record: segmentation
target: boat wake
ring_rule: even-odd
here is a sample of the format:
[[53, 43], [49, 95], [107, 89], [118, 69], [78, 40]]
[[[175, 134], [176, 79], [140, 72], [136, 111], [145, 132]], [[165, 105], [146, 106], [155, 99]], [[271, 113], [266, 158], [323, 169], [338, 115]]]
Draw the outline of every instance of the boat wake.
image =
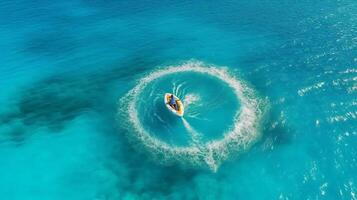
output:
[[[257, 97], [254, 91], [243, 82], [230, 73], [226, 68], [207, 65], [201, 62], [195, 61], [191, 61], [178, 66], [170, 66], [159, 69], [147, 75], [138, 81], [134, 88], [131, 89], [119, 102], [118, 116], [126, 129], [128, 138], [140, 149], [150, 154], [153, 159], [157, 162], [165, 164], [179, 164], [185, 167], [204, 168], [208, 168], [214, 171], [218, 169], [222, 162], [248, 149], [259, 137], [261, 120], [266, 102]], [[165, 76], [184, 72], [197, 73], [216, 78], [225, 83], [231, 88], [235, 96], [240, 103], [240, 108], [235, 111], [232, 127], [222, 133], [223, 138], [211, 140], [203, 143], [200, 137], [204, 132], [200, 133], [193, 128], [186, 119], [182, 118], [183, 125], [191, 137], [192, 141], [189, 146], [177, 146], [169, 144], [153, 135], [151, 131], [145, 128], [139, 118], [137, 106], [140, 103], [139, 96], [147, 87], [152, 82], [160, 78]], [[186, 107], [188, 107], [199, 100], [199, 96], [192, 94], [187, 94], [183, 100]], [[173, 92], [179, 95], [181, 85], [174, 85]]]
[[201, 141], [200, 137], [200, 133], [193, 128], [186, 119], [182, 117], [182, 119], [181, 117], [184, 126], [190, 135], [192, 140], [193, 145], [200, 146], [200, 141]]

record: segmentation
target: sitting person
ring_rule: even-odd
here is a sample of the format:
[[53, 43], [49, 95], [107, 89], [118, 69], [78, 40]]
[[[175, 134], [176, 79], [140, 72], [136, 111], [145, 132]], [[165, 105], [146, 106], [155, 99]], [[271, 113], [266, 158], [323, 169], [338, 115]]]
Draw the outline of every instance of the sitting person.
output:
[[178, 106], [176, 102], [175, 97], [171, 94], [170, 98], [169, 105], [175, 109], [176, 110], [178, 110]]

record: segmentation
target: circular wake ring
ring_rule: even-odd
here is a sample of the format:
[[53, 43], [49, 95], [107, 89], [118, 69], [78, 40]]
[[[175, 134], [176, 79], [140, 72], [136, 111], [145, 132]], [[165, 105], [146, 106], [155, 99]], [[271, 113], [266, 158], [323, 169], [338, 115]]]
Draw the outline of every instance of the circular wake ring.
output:
[[[155, 160], [161, 163], [175, 163], [191, 167], [208, 167], [215, 171], [221, 163], [232, 156], [244, 151], [254, 143], [259, 136], [259, 122], [263, 113], [261, 107], [262, 101], [255, 96], [253, 90], [230, 74], [227, 69], [204, 65], [200, 62], [190, 62], [177, 66], [170, 66], [153, 72], [138, 81], [138, 84], [125, 95], [119, 102], [119, 114], [122, 122], [124, 120], [129, 137], [139, 148], [149, 152]], [[149, 83], [159, 78], [167, 75], [182, 72], [194, 72], [215, 77], [226, 83], [233, 91], [237, 99], [241, 102], [241, 107], [236, 112], [234, 116], [233, 125], [228, 131], [223, 134], [223, 138], [218, 140], [214, 140], [198, 145], [184, 147], [180, 147], [168, 144], [151, 135], [149, 131], [145, 130], [140, 121], [138, 115], [137, 106], [136, 106], [139, 94], [144, 90]]]

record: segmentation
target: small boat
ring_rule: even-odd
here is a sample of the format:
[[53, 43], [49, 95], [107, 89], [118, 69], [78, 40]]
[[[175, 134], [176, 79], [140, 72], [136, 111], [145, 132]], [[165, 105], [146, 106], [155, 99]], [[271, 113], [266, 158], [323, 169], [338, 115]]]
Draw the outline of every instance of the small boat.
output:
[[172, 106], [169, 103], [171, 99], [171, 95], [173, 94], [169, 93], [165, 93], [164, 100], [166, 107], [173, 113], [180, 117], [182, 117], [184, 113], [184, 107], [182, 102], [177, 96], [173, 95], [173, 98], [175, 98], [176, 103], [178, 107], [177, 110]]

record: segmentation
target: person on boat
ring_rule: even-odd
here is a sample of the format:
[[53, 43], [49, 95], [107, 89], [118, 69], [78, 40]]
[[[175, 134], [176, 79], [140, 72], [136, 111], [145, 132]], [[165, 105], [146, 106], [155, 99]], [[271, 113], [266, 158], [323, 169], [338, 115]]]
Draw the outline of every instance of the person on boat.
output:
[[178, 106], [174, 97], [172, 93], [170, 97], [169, 105], [175, 109], [176, 110], [178, 110]]

